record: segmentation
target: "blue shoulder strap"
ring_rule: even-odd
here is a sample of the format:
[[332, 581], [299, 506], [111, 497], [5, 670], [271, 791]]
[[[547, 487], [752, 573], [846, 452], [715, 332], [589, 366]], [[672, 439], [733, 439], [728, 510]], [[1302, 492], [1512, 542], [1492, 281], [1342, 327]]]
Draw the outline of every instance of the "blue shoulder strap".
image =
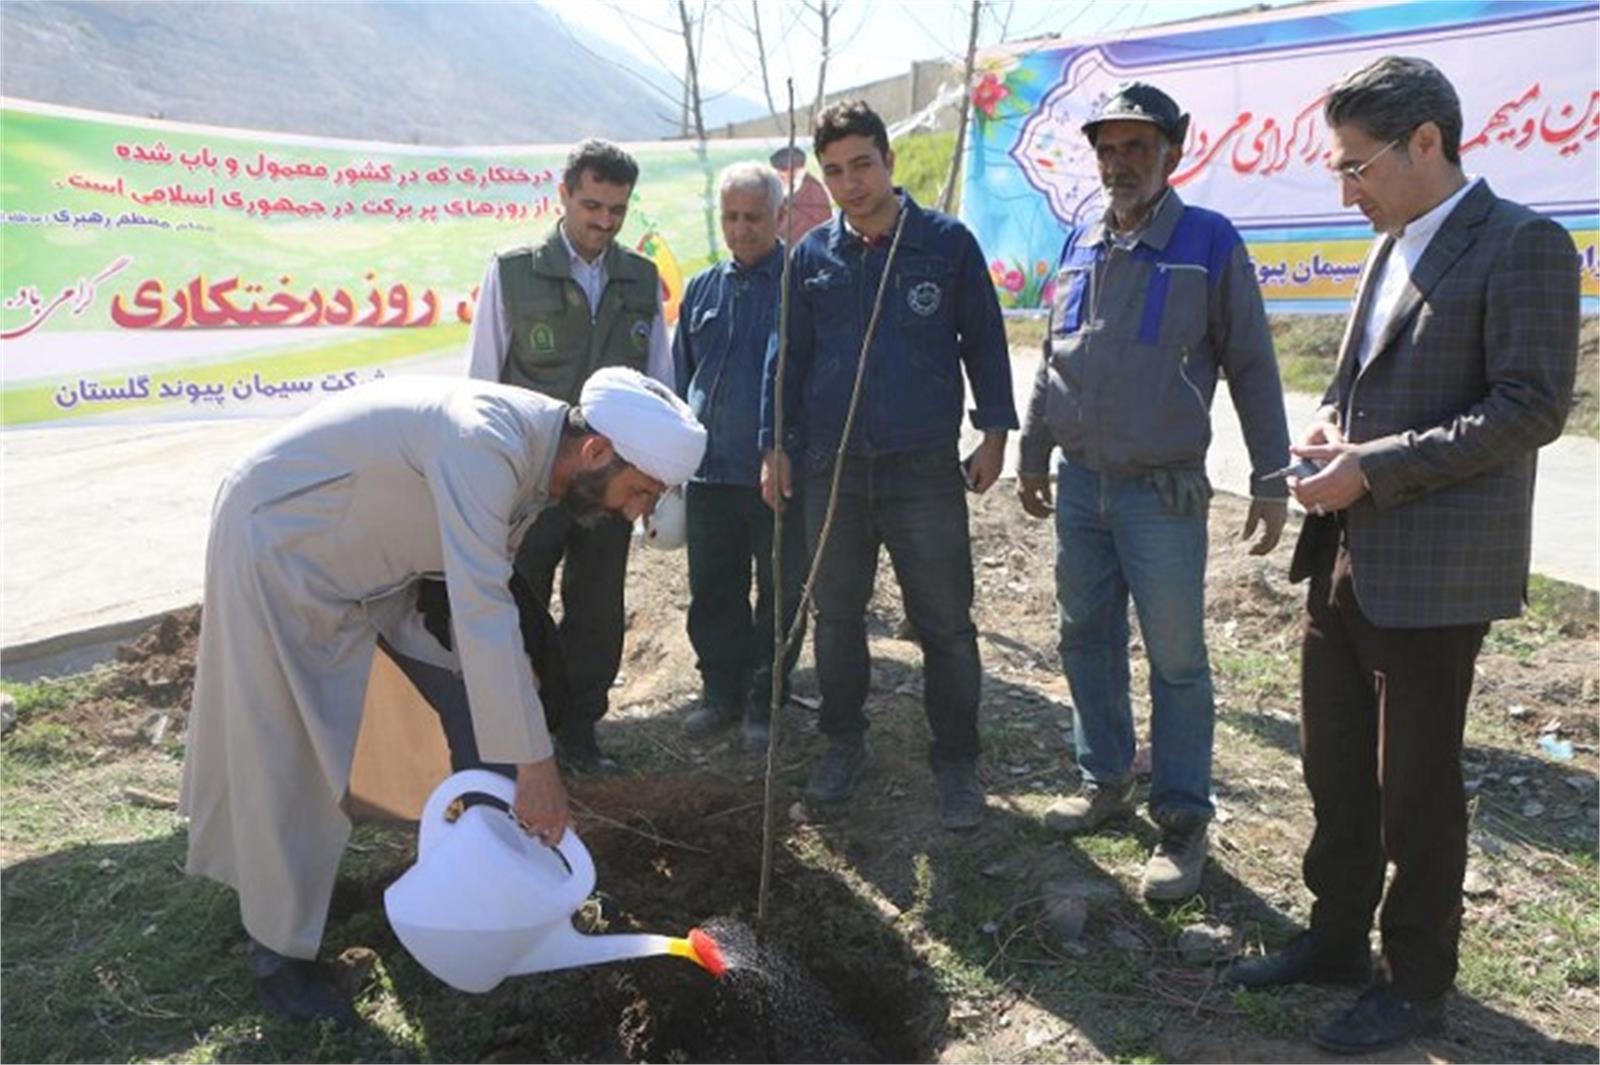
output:
[[[1082, 325], [1084, 309], [1084, 300], [1090, 281], [1087, 271], [1080, 270], [1072, 279], [1068, 288], [1063, 295], [1061, 331], [1068, 333], [1077, 331]], [[1084, 231], [1082, 227], [1075, 227], [1070, 231], [1063, 248], [1057, 267], [1057, 284], [1063, 267], [1092, 267], [1095, 256], [1094, 248], [1083, 249], [1078, 247], [1078, 240]]]
[[1199, 269], [1205, 273], [1208, 291], [1217, 284], [1227, 266], [1232, 247], [1218, 216], [1191, 208], [1185, 208], [1166, 247], [1158, 252], [1141, 244], [1135, 251], [1151, 263], [1150, 279], [1140, 324], [1140, 340], [1151, 345], [1158, 343], [1161, 323], [1174, 269]]

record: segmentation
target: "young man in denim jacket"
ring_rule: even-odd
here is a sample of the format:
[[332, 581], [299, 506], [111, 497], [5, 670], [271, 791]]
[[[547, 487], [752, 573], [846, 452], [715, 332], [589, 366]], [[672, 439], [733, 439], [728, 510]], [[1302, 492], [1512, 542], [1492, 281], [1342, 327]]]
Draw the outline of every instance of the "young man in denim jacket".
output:
[[[778, 239], [784, 191], [774, 170], [757, 163], [739, 163], [725, 169], [718, 184], [722, 230], [731, 258], [697, 274], [687, 285], [673, 345], [676, 388], [708, 430], [707, 455], [686, 490], [687, 534], [690, 598], [687, 626], [702, 677], [702, 703], [684, 724], [692, 736], [707, 736], [743, 719], [742, 738], [747, 751], [764, 751], [768, 745], [773, 653], [774, 592], [771, 563], [774, 517], [761, 498], [758, 436], [764, 361], [776, 335], [784, 246]], [[796, 613], [805, 564], [803, 524], [791, 519], [784, 529], [782, 598], [786, 632]], [[800, 645], [798, 639], [784, 663], [784, 690]], [[752, 563], [758, 587], [753, 613], [749, 597]]]
[[[812, 802], [840, 802], [853, 795], [870, 761], [863, 707], [870, 677], [865, 615], [873, 587], [880, 545], [886, 546], [902, 589], [906, 615], [924, 651], [924, 705], [932, 733], [931, 759], [939, 784], [941, 821], [948, 829], [969, 829], [980, 823], [985, 799], [977, 777], [980, 664], [972, 617], [973, 577], [965, 491], [985, 492], [1001, 473], [1006, 434], [1017, 426], [1006, 343], [998, 303], [977, 241], [955, 218], [921, 208], [893, 182], [894, 157], [881, 119], [860, 101], [829, 107], [816, 120], [812, 139], [827, 186], [842, 212], [830, 223], [812, 230], [793, 252], [787, 359], [782, 387], [786, 452], [781, 463], [773, 448], [777, 359], [769, 358], [761, 441], [768, 453], [762, 484], [769, 503], [780, 506], [802, 482], [809, 550], [816, 552], [864, 338], [892, 247], [895, 259], [868, 352], [858, 414], [848, 441], [837, 506], [814, 592], [817, 675], [823, 698], [820, 726], [831, 745], [811, 774], [806, 793]], [[963, 464], [957, 449], [963, 403], [963, 371], [976, 401], [970, 420], [984, 441]]]
[[1083, 129], [1095, 151], [1107, 206], [1103, 218], [1069, 233], [1057, 276], [1051, 326], [1023, 431], [1018, 493], [1028, 514], [1043, 518], [1053, 510], [1047, 467], [1052, 448], [1058, 447], [1056, 518], [1062, 662], [1075, 700], [1075, 744], [1084, 787], [1047, 811], [1046, 824], [1068, 833], [1088, 831], [1133, 809], [1135, 736], [1130, 703], [1127, 601], [1132, 595], [1150, 665], [1152, 778], [1149, 805], [1162, 836], [1144, 872], [1142, 891], [1150, 899], [1177, 900], [1197, 891], [1206, 855], [1214, 708], [1212, 682], [1204, 639], [1204, 594], [1209, 496], [1204, 457], [1211, 438], [1210, 406], [1219, 376], [1226, 375], [1252, 460], [1252, 500], [1243, 536], [1263, 530], [1250, 552], [1263, 555], [1276, 545], [1286, 519], [1286, 485], [1267, 476], [1286, 464], [1288, 443], [1282, 391], [1260, 292], [1240, 236], [1222, 215], [1184, 204], [1166, 182], [1180, 159], [1188, 118], [1159, 88], [1138, 82], [1121, 87]]

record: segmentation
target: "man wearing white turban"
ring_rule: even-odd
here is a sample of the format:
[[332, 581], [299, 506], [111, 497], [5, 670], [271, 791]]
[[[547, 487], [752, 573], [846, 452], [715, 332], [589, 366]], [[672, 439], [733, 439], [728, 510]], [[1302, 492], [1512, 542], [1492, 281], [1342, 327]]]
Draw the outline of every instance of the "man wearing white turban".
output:
[[[579, 522], [647, 514], [666, 487], [687, 480], [701, 461], [705, 432], [671, 391], [628, 369], [595, 373], [575, 409], [522, 388], [455, 378], [407, 377], [375, 382], [320, 404], [269, 438], [226, 476], [213, 508], [198, 662], [180, 808], [190, 819], [187, 871], [236, 888], [259, 994], [269, 1008], [297, 1019], [353, 1020], [353, 1014], [316, 961], [339, 860], [351, 828], [342, 810], [375, 646], [381, 637], [402, 668], [428, 668], [448, 682], [422, 691], [445, 721], [447, 736], [469, 735], [482, 761], [515, 767], [515, 811], [532, 832], [553, 843], [565, 833], [567, 803], [509, 585], [514, 551], [537, 515], [559, 503]], [[451, 651], [426, 632], [416, 605], [420, 583], [441, 576], [452, 608]]]

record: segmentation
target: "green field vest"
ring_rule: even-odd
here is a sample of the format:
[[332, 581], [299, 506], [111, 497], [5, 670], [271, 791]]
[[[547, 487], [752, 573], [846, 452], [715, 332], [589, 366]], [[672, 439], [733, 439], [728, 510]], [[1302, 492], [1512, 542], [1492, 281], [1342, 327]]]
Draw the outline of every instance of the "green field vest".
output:
[[509, 344], [501, 375], [501, 382], [525, 387], [571, 404], [577, 403], [582, 385], [594, 371], [606, 366], [623, 365], [645, 372], [653, 323], [658, 311], [658, 273], [653, 261], [613, 243], [604, 254], [608, 280], [592, 319], [586, 295], [571, 275], [569, 252], [557, 226], [541, 245], [500, 254], [499, 279], [509, 331]]

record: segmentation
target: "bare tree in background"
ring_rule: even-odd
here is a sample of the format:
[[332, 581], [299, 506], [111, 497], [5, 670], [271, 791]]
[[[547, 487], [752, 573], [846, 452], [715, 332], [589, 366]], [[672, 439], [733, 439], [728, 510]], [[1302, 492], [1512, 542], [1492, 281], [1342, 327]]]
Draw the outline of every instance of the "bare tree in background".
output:
[[715, 206], [714, 177], [709, 157], [703, 114], [703, 103], [699, 75], [699, 57], [703, 55], [704, 27], [707, 16], [707, 0], [701, 0], [697, 19], [691, 17], [686, 0], [676, 0], [685, 55], [684, 93], [686, 118], [692, 117], [695, 153], [703, 177], [702, 200], [707, 247], [714, 250], [718, 247], [716, 219], [720, 208]]
[[825, 99], [826, 76], [830, 57], [830, 28], [832, 16], [836, 13], [842, 0], [836, 0], [830, 8], [829, 0], [817, 0], [816, 4], [808, 0], [803, 0], [804, 7], [818, 16], [820, 31], [820, 60], [818, 70], [817, 90], [811, 112], [812, 121], [821, 112]]
[[[703, 27], [705, 16], [705, 5], [702, 1], [699, 21], [691, 19], [686, 0], [677, 0], [677, 4], [686, 59], [686, 72], [684, 80], [685, 120], [692, 117], [692, 129], [696, 140], [703, 142], [706, 138], [703, 116], [703, 104], [699, 80], [697, 54], [696, 25]], [[690, 132], [689, 122], [685, 121], [684, 135]]]
[[963, 89], [959, 106], [954, 149], [948, 173], [939, 197], [939, 210], [946, 213], [951, 212], [963, 157], [971, 101], [976, 51], [980, 20], [983, 6], [982, 0], [972, 0], [970, 17], [969, 34], [966, 50], [962, 85]]
[[762, 31], [760, 17], [760, 0], [751, 0], [751, 5], [753, 20], [753, 28], [760, 68], [762, 84], [769, 113], [776, 121], [778, 114], [771, 91], [766, 47]]
[[[761, 19], [761, 7], [766, 3], [769, 16], [775, 9], [779, 14], [779, 43], [788, 34], [798, 31], [808, 35], [817, 42], [819, 57], [816, 94], [811, 103], [800, 109], [798, 117], [803, 124], [809, 124], [826, 103], [829, 59], [847, 50], [866, 23], [864, 18], [840, 40], [838, 18], [844, 0], [792, 0], [780, 5], [767, 0], [751, 0], [751, 17], [748, 23], [728, 8], [724, 16], [740, 30], [753, 38], [765, 98], [774, 134], [782, 134], [784, 119], [777, 109], [770, 85], [772, 52]], [[791, 14], [785, 16], [786, 7]]]

